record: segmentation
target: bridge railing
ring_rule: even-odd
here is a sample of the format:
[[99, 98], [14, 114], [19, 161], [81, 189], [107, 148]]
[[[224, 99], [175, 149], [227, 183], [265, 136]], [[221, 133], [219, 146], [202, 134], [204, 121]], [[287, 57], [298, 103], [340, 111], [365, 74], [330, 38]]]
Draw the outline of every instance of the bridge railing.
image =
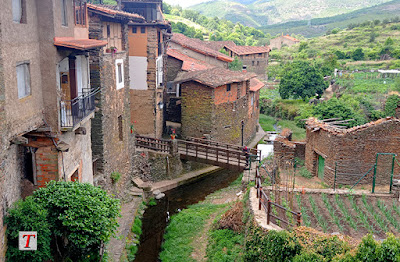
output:
[[235, 165], [242, 169], [246, 163], [246, 157], [243, 152], [238, 150], [212, 145], [204, 144], [199, 142], [195, 142], [182, 140], [178, 140], [178, 148], [180, 153], [192, 157], [199, 158], [229, 165]]
[[[269, 225], [272, 217], [277, 221], [281, 221], [289, 226], [301, 226], [301, 213], [293, 211], [279, 204], [272, 201], [271, 200], [263, 189], [262, 184], [260, 173], [257, 167], [256, 176], [256, 183], [257, 197], [259, 200], [259, 210], [263, 209], [267, 216], [267, 224]], [[280, 213], [286, 214], [290, 213], [295, 219], [294, 223], [284, 218], [279, 216]], [[274, 208], [275, 212], [272, 212]], [[280, 208], [281, 212], [278, 211]]]
[[171, 140], [160, 139], [148, 137], [137, 135], [135, 135], [136, 141], [136, 147], [145, 148], [161, 152], [170, 153], [172, 147], [171, 144]]
[[[206, 139], [190, 137], [187, 137], [186, 140], [210, 145], [217, 146], [223, 148], [231, 149], [241, 151], [243, 151], [243, 147], [241, 146], [236, 145], [227, 143], [222, 143], [217, 141]], [[249, 148], [250, 152], [249, 153], [253, 155], [260, 155], [260, 150], [258, 150], [254, 148]]]

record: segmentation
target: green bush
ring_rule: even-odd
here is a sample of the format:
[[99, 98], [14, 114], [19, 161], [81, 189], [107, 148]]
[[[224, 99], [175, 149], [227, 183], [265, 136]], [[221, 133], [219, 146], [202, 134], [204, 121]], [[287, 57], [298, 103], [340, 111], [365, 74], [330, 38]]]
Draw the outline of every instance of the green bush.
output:
[[400, 102], [400, 96], [396, 95], [390, 95], [386, 101], [385, 104], [385, 111], [384, 109], [385, 116], [395, 116], [396, 110]]
[[371, 234], [368, 235], [362, 239], [362, 241], [359, 246], [355, 257], [356, 261], [373, 262], [378, 261], [376, 253], [377, 249], [379, 245], [373, 238]]
[[[50, 248], [51, 242], [51, 233], [50, 226], [47, 220], [48, 211], [31, 197], [27, 197], [24, 202], [21, 200], [16, 202], [10, 210], [8, 215], [5, 219], [5, 223], [7, 224], [7, 229], [6, 233], [8, 241], [8, 245], [6, 257], [8, 261], [23, 262], [30, 261], [35, 262], [39, 262], [53, 259]], [[19, 231], [36, 231], [38, 235], [37, 244], [38, 248], [36, 252], [24, 251], [20, 251], [18, 245]]]
[[316, 252], [307, 252], [300, 254], [294, 257], [293, 262], [319, 262], [324, 261], [324, 257], [320, 255], [315, 253]]
[[120, 179], [121, 178], [121, 174], [118, 172], [112, 172], [110, 176], [113, 184], [117, 183]]
[[307, 170], [307, 168], [303, 166], [304, 167], [302, 167], [298, 170], [298, 174], [303, 177], [309, 179], [311, 179], [313, 177], [311, 173]]
[[245, 247], [244, 261], [254, 262], [263, 261], [271, 261], [278, 262], [291, 261], [296, 255], [300, 254], [302, 248], [296, 238], [286, 231], [275, 231], [273, 230], [266, 233], [257, 227], [250, 228]]
[[57, 181], [52, 181], [48, 183], [46, 188], [42, 188], [34, 192], [32, 196], [33, 200], [47, 210], [48, 214], [47, 219], [50, 231], [54, 234], [53, 243], [57, 244], [61, 257], [70, 259], [73, 261], [99, 261], [99, 250], [102, 243], [107, 243], [114, 234], [118, 224], [117, 220], [120, 208], [118, 199], [111, 198], [105, 191], [98, 187], [85, 183], [80, 183]]

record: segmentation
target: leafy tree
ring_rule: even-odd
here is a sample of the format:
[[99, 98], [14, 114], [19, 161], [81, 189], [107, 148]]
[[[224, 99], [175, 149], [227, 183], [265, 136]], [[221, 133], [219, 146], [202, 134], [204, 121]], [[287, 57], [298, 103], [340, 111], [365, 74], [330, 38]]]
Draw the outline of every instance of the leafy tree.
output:
[[242, 61], [238, 59], [239, 58], [235, 56], [234, 61], [230, 63], [229, 64], [229, 69], [235, 71], [239, 71], [243, 69], [243, 65]]
[[316, 94], [321, 95], [328, 86], [328, 83], [324, 79], [322, 74], [318, 68], [310, 63], [306, 61], [299, 60], [287, 65], [283, 74], [279, 87], [279, 93], [283, 99], [287, 99], [291, 97], [296, 98], [301, 98], [304, 100], [315, 95]]
[[172, 6], [165, 2], [162, 4], [163, 12], [165, 14], [170, 14], [172, 10]]
[[[14, 207], [15, 211], [11, 210], [9, 214], [22, 214], [17, 220], [11, 215], [7, 220], [10, 229], [9, 236], [15, 236], [15, 232], [18, 228], [18, 219], [25, 219], [36, 227], [25, 227], [28, 229], [41, 232], [46, 239], [41, 252], [32, 253], [33, 259], [28, 261], [43, 261], [43, 257], [49, 255], [46, 250], [49, 245], [47, 241], [51, 241], [50, 246], [55, 247], [52, 251], [52, 256], [58, 260], [87, 261], [99, 261], [99, 252], [101, 244], [108, 242], [118, 226], [117, 219], [119, 212], [119, 200], [109, 197], [106, 192], [99, 188], [85, 183], [61, 182], [51, 181], [46, 188], [42, 188], [36, 191], [29, 197], [25, 200], [27, 207], [20, 204]], [[29, 214], [20, 212], [21, 206], [29, 210], [30, 207], [34, 212]], [[37, 206], [30, 204], [34, 202]], [[49, 239], [50, 232], [53, 233]]]
[[395, 116], [396, 112], [396, 108], [399, 106], [400, 102], [400, 96], [396, 95], [390, 95], [387, 99], [385, 103], [385, 108], [384, 110], [385, 116]]
[[358, 112], [352, 107], [351, 102], [347, 101], [344, 99], [338, 99], [334, 97], [326, 102], [321, 103], [314, 107], [313, 115], [319, 119], [339, 118], [342, 119], [355, 119], [347, 125], [352, 126], [366, 123], [362, 115]]
[[304, 42], [300, 42], [299, 48], [298, 52], [302, 52], [304, 50], [308, 48], [308, 43], [303, 41]]
[[358, 48], [356, 49], [352, 52], [351, 57], [354, 61], [357, 61], [364, 60], [365, 55], [363, 50], [362, 48]]

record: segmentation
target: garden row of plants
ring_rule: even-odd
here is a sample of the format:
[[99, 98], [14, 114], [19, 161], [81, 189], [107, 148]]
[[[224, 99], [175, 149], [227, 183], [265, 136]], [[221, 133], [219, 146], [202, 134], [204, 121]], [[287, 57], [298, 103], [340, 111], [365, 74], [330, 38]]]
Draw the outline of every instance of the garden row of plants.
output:
[[[378, 199], [375, 203], [370, 199], [364, 195], [358, 200], [352, 195], [336, 195], [330, 198], [325, 194], [318, 195], [312, 194], [302, 196], [297, 193], [296, 198], [297, 204], [302, 213], [303, 225], [308, 227], [319, 228], [324, 232], [332, 231], [332, 226], [335, 224], [340, 233], [348, 233], [347, 226], [355, 231], [364, 229], [365, 232], [381, 234], [389, 232], [400, 233], [400, 224], [397, 218], [399, 215], [400, 208], [395, 199], [390, 207], [382, 200]], [[321, 197], [323, 205], [321, 206], [316, 203], [317, 197]], [[316, 219], [316, 224], [312, 224], [311, 217]], [[327, 218], [322, 214], [327, 210]]]

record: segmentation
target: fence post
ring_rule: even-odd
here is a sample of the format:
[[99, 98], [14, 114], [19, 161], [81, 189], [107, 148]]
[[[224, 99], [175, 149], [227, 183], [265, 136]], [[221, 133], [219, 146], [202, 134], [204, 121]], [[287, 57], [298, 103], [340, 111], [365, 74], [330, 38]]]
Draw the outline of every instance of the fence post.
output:
[[392, 162], [391, 176], [390, 183], [390, 189], [389, 193], [392, 193], [393, 179], [394, 167], [395, 155], [393, 155]]
[[334, 184], [334, 191], [336, 191], [336, 186], [337, 172], [337, 162], [335, 162], [335, 169]]
[[262, 187], [260, 188], [259, 199], [259, 205], [258, 209], [261, 210], [262, 198], [262, 194], [261, 193]]
[[270, 216], [271, 206], [271, 202], [272, 201], [268, 200], [267, 209], [267, 225], [271, 224], [270, 223]]
[[377, 164], [375, 162], [374, 169], [373, 182], [372, 189], [372, 193], [375, 193], [375, 189], [376, 177]]
[[301, 212], [299, 212], [297, 216], [297, 226], [301, 226]]

